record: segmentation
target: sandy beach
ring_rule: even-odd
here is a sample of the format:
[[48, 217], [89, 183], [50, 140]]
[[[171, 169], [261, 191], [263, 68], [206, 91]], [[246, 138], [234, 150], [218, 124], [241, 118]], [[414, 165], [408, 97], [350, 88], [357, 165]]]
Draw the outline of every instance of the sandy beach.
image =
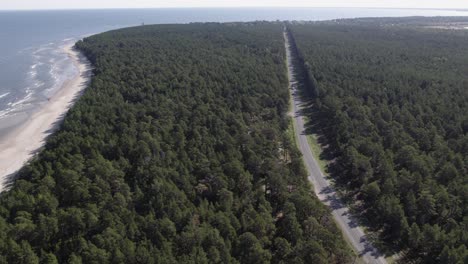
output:
[[0, 138], [0, 192], [8, 188], [8, 184], [17, 171], [22, 168], [44, 144], [47, 137], [56, 130], [57, 126], [73, 103], [75, 98], [79, 95], [88, 84], [91, 76], [91, 67], [79, 52], [73, 49], [73, 44], [63, 47], [63, 49], [73, 61], [74, 64], [78, 70], [78, 74], [66, 81], [58, 91], [44, 103], [20, 125], [16, 127], [6, 135]]

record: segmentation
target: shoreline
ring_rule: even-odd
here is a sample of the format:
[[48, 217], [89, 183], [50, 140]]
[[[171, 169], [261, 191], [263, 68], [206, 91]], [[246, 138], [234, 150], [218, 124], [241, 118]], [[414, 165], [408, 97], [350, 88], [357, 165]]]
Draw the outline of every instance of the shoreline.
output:
[[32, 159], [35, 155], [44, 145], [48, 136], [55, 132], [60, 125], [68, 111], [90, 82], [92, 74], [90, 64], [82, 54], [73, 48], [74, 43], [61, 47], [71, 60], [79, 72], [74, 77], [65, 81], [60, 89], [54, 94], [44, 103], [39, 106], [25, 121], [15, 127], [5, 135], [0, 138], [0, 192], [6, 191], [13, 181], [15, 175], [28, 161]]

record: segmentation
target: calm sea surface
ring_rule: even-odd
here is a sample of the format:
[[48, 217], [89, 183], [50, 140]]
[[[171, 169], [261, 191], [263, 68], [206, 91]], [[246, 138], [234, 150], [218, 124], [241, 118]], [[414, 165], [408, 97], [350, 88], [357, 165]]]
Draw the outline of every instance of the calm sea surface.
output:
[[468, 12], [441, 10], [372, 9], [352, 8], [244, 8], [226, 9], [214, 8], [208, 9], [201, 8], [197, 9], [144, 9], [52, 11], [0, 11], [0, 135], [14, 123], [15, 116], [25, 116], [25, 111], [31, 113], [40, 102], [45, 102], [66, 80], [72, 77], [78, 72], [61, 48], [67, 44], [77, 41], [85, 36], [117, 28], [145, 24], [181, 23], [198, 22], [221, 22], [267, 20], [324, 20], [340, 18], [371, 17], [420, 16], [466, 16]]

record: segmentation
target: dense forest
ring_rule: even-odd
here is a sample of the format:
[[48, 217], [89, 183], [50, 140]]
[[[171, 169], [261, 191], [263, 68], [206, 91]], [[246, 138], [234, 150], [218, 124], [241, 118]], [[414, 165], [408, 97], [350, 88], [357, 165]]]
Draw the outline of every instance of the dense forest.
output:
[[[328, 209], [319, 202], [312, 192], [298, 151], [285, 132], [291, 122], [286, 115], [289, 99], [281, 23], [238, 23], [225, 24], [200, 24], [145, 26], [112, 31], [87, 38], [75, 44], [89, 59], [95, 68], [92, 83], [68, 113], [59, 131], [49, 138], [43, 151], [21, 171], [11, 189], [0, 196], [0, 263], [348, 263], [353, 261], [352, 254], [334, 223]], [[462, 94], [457, 94], [450, 107], [440, 108], [451, 113], [429, 130], [439, 135], [447, 122], [454, 124], [448, 132], [455, 142], [448, 144], [441, 135], [436, 139], [443, 151], [450, 150], [444, 161], [445, 166], [434, 180], [428, 175], [418, 175], [422, 191], [416, 193], [414, 198], [419, 204], [421, 192], [433, 201], [432, 215], [426, 216], [416, 212], [414, 221], [408, 217], [408, 224], [431, 220], [432, 225], [441, 219], [436, 213], [442, 205], [450, 217], [448, 224], [436, 230], [460, 232], [462, 169], [465, 165], [462, 154], [463, 132], [457, 127], [464, 104]], [[424, 155], [415, 143], [406, 147], [410, 154]], [[415, 177], [415, 171], [402, 169], [408, 178]], [[423, 89], [431, 89], [433, 80], [429, 78]], [[425, 236], [427, 232], [424, 228], [416, 231]], [[459, 243], [447, 244], [450, 250]], [[446, 187], [443, 182], [454, 184]], [[458, 79], [450, 83], [458, 85]]]
[[[467, 50], [468, 30], [452, 30], [430, 27], [426, 25], [458, 25], [459, 19], [438, 18], [432, 19], [413, 18], [399, 19], [372, 19], [342, 20], [301, 24], [290, 24], [289, 29], [294, 38], [306, 72], [307, 93], [311, 103], [307, 112], [310, 118], [309, 130], [321, 135], [324, 151], [322, 157], [329, 160], [328, 170], [345, 195], [354, 205], [370, 227], [400, 255], [401, 263], [468, 263], [468, 54]], [[467, 24], [468, 20], [464, 18], [461, 22]]]

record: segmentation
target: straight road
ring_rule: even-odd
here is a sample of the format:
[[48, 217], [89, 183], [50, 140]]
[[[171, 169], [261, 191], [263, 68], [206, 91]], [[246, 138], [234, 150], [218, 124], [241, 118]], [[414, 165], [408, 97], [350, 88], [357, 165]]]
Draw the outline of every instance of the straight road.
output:
[[292, 54], [288, 35], [285, 30], [284, 35], [287, 61], [289, 84], [293, 107], [293, 122], [296, 139], [301, 152], [302, 152], [304, 162], [309, 173], [308, 178], [313, 185], [315, 193], [322, 202], [331, 208], [334, 219], [346, 238], [351, 244], [365, 263], [379, 263], [383, 264], [387, 262], [378, 251], [369, 241], [366, 237], [362, 229], [358, 226], [357, 222], [350, 214], [348, 209], [339, 198], [329, 180], [325, 177], [313, 156], [312, 152], [305, 133], [304, 124], [304, 119], [301, 113], [301, 102], [295, 87], [297, 82], [294, 76], [294, 67]]

